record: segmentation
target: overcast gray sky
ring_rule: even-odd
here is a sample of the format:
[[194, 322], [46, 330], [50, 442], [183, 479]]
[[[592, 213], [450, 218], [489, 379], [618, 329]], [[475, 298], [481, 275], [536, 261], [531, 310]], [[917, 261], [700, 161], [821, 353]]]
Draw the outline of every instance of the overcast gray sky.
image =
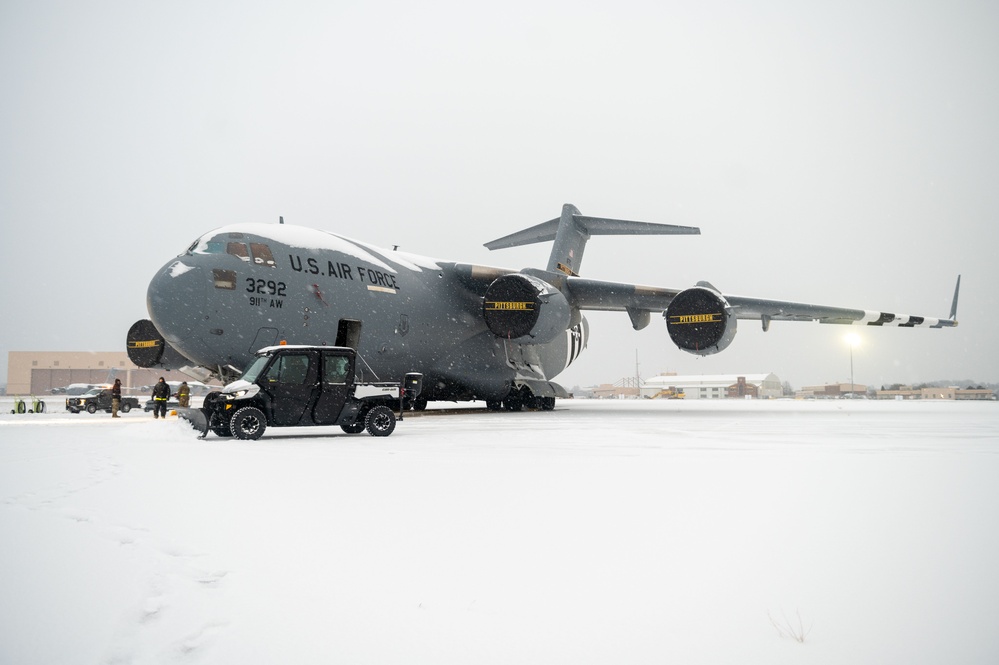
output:
[[999, 5], [993, 2], [584, 2], [178, 2], [2, 0], [0, 4], [0, 251], [5, 305], [0, 324], [0, 377], [12, 350], [118, 350], [132, 321], [146, 317], [145, 290], [154, 271], [207, 230], [235, 222], [274, 222], [276, 218], [434, 257], [512, 267], [543, 266], [550, 248], [544, 244], [489, 253], [482, 243], [556, 216], [566, 201], [590, 215], [701, 226], [701, 237], [596, 238], [587, 246], [583, 276], [680, 288], [706, 279], [726, 293], [946, 317], [957, 273], [963, 274], [959, 328], [944, 330], [868, 329], [775, 322], [767, 334], [745, 320], [729, 350], [704, 359], [673, 348], [660, 319], [636, 334], [625, 314], [592, 314], [590, 349], [559, 380], [566, 385], [609, 382], [634, 373], [637, 352], [642, 373], [774, 373], [796, 385], [849, 380], [848, 331], [863, 334], [854, 358], [856, 382], [874, 384], [945, 379], [999, 380], [999, 260]]

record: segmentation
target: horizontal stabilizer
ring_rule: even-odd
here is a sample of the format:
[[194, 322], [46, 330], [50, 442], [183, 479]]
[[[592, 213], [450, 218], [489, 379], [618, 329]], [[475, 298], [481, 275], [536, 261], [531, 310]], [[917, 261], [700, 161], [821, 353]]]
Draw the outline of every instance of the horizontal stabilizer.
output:
[[488, 249], [493, 250], [549, 241], [555, 241], [547, 270], [574, 275], [578, 273], [586, 241], [593, 235], [700, 235], [700, 228], [585, 216], [571, 204], [565, 204], [560, 218], [550, 220], [485, 244]]

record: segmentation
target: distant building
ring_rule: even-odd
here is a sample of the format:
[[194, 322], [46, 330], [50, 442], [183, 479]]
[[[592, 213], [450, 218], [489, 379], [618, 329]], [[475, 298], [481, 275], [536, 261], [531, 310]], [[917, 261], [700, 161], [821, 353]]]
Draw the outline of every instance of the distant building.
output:
[[593, 398], [602, 399], [623, 399], [628, 398], [632, 399], [637, 398], [639, 390], [633, 386], [623, 385], [620, 381], [614, 384], [602, 384], [595, 386], [590, 389]]
[[641, 396], [651, 398], [665, 391], [672, 390], [676, 392], [682, 391], [685, 399], [755, 398], [764, 399], [777, 398], [783, 396], [783, 388], [780, 380], [775, 374], [761, 374], [694, 375], [690, 376], [662, 375], [649, 378], [641, 386]]
[[191, 378], [180, 372], [138, 368], [128, 358], [126, 352], [13, 352], [8, 352], [7, 395], [45, 395], [74, 384], [104, 384], [113, 382], [115, 378], [120, 378], [126, 391], [137, 392], [154, 383], [162, 376], [171, 381], [191, 381]]
[[963, 389], [955, 387], [934, 387], [915, 389], [907, 387], [893, 390], [879, 390], [875, 392], [875, 399], [913, 400], [918, 399], [972, 400], [996, 400], [996, 395], [992, 390], [980, 388], [976, 389]]
[[806, 386], [795, 392], [795, 396], [799, 398], [814, 398], [837, 399], [848, 395], [859, 396], [865, 396], [867, 392], [867, 387], [865, 384], [853, 383], [838, 383], [815, 386]]

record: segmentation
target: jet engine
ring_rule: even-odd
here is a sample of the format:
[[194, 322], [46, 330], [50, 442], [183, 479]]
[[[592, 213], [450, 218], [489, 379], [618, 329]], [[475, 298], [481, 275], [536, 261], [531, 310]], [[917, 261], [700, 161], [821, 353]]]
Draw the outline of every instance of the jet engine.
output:
[[540, 279], [525, 274], [508, 274], [495, 279], [487, 289], [483, 303], [483, 315], [488, 328], [496, 337], [527, 343], [547, 343], [569, 328], [572, 311], [567, 299], [556, 287]]
[[682, 291], [674, 297], [664, 313], [668, 333], [675, 344], [682, 350], [701, 356], [714, 354], [723, 350], [730, 344], [737, 331], [737, 320], [731, 307], [720, 293], [712, 288], [700, 285]]
[[190, 361], [168, 343], [159, 332], [151, 321], [143, 318], [132, 325], [127, 334], [127, 353], [130, 360], [137, 366], [143, 368], [178, 369], [190, 364]]

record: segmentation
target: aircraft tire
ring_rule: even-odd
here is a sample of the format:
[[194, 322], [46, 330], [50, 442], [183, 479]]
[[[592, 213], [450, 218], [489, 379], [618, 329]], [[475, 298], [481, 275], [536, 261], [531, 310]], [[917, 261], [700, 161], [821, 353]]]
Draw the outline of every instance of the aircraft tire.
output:
[[365, 427], [370, 435], [375, 436], [388, 436], [393, 432], [396, 424], [396, 419], [392, 410], [385, 406], [379, 405], [370, 409], [365, 417]]
[[553, 397], [542, 397], [540, 406], [541, 410], [546, 411], [551, 411], [555, 409], [556, 399]]
[[486, 406], [487, 410], [492, 411], [498, 411], [502, 410], [503, 406], [502, 402], [498, 400], [486, 400]]
[[260, 438], [266, 429], [266, 417], [263, 412], [255, 407], [247, 406], [236, 411], [229, 424], [233, 435], [237, 438], [243, 440], [255, 440]]
[[97, 408], [95, 404], [89, 404], [86, 408], [86, 409], [89, 414], [93, 414], [97, 412]]

